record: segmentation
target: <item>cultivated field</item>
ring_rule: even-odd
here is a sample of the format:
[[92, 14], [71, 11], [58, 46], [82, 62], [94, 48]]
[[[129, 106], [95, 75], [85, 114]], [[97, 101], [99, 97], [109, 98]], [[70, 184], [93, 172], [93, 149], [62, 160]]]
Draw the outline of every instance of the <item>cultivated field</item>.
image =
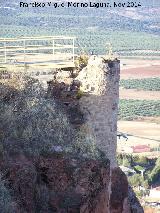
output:
[[[143, 113], [147, 115], [147, 111], [144, 110], [149, 110], [149, 108], [146, 108], [144, 103], [144, 109], [142, 110], [142, 114], [138, 119], [136, 118], [131, 121], [124, 121], [120, 120], [118, 123], [118, 131], [128, 134], [128, 141], [122, 138], [118, 140], [118, 150], [122, 150], [127, 147], [138, 145], [148, 145], [148, 144], [152, 147], [160, 147], [160, 117], [156, 116], [154, 117], [150, 115], [150, 117], [144, 117]], [[130, 60], [126, 59], [121, 61], [121, 70], [120, 79], [133, 79], [156, 78], [160, 78], [160, 60]], [[120, 99], [135, 100], [158, 101], [160, 100], [160, 91], [148, 91], [133, 89], [128, 89], [120, 88]], [[146, 154], [155, 156], [160, 155], [160, 152], [152, 152]], [[135, 101], [135, 107], [132, 106], [133, 113], [136, 112], [137, 106]], [[152, 102], [150, 109], [154, 111], [154, 102]], [[160, 109], [156, 108], [157, 114]], [[154, 87], [154, 85], [150, 85]]]
[[135, 89], [126, 89], [120, 88], [120, 97], [121, 99], [125, 99], [129, 100], [127, 99], [143, 100], [160, 100], [160, 91], [144, 91], [142, 90], [138, 91]]
[[[118, 124], [118, 130], [121, 132], [123, 129], [123, 132], [129, 134], [129, 139], [127, 143], [130, 143], [130, 137], [134, 137], [133, 138], [137, 137], [135, 143], [138, 143], [137, 140], [148, 140], [148, 142], [153, 144], [153, 143], [157, 144], [158, 142], [160, 145], [160, 124], [152, 123], [141, 121], [119, 121]], [[151, 141], [153, 142], [150, 142]]]
[[139, 79], [143, 78], [160, 77], [160, 60], [131, 60], [126, 59], [122, 60], [121, 61], [121, 76], [120, 74], [121, 79], [127, 79], [132, 78], [136, 79], [141, 78]]
[[[120, 78], [123, 79], [136, 79], [153, 78], [157, 77], [160, 78], [160, 60], [133, 60], [123, 59], [125, 60], [121, 60], [121, 71]], [[160, 100], [160, 92], [158, 91], [147, 91], [132, 89], [124, 89], [120, 88], [120, 98], [123, 99], [134, 99], [143, 100], [141, 99], [150, 100]]]
[[[124, 138], [118, 139], [118, 150], [120, 151], [127, 147], [129, 147], [137, 145], [150, 145], [152, 148], [160, 146], [160, 124], [152, 123], [141, 121], [119, 121], [118, 124], [118, 131], [125, 133], [128, 135], [128, 140], [122, 139]], [[155, 152], [151, 154], [154, 155], [160, 155], [160, 152]]]

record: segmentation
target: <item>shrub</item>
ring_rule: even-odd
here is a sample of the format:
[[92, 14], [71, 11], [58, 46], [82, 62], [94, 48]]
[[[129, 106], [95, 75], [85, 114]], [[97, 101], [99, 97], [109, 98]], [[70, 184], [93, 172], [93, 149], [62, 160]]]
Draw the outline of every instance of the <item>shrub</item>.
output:
[[140, 164], [144, 165], [148, 163], [148, 158], [144, 156], [139, 156], [137, 155], [132, 157], [134, 162], [138, 164]]
[[82, 55], [81, 55], [77, 58], [76, 63], [75, 61], [77, 68], [78, 66], [80, 70], [87, 66], [89, 57], [87, 56], [89, 55], [84, 54]]
[[60, 145], [64, 146], [64, 145], [68, 146], [72, 143], [74, 135], [74, 131], [70, 127], [69, 123], [66, 116], [59, 111], [56, 107], [54, 101], [46, 100], [43, 98], [38, 99], [33, 97], [31, 98], [27, 97], [21, 101], [17, 100], [13, 103], [5, 108], [1, 117], [3, 126], [2, 126], [4, 134], [2, 140], [3, 144], [3, 148], [9, 152], [18, 152], [20, 151], [36, 155], [45, 152], [50, 149], [51, 149], [53, 145]]
[[139, 174], [135, 174], [135, 175], [128, 177], [128, 180], [131, 186], [136, 186], [136, 187], [140, 185], [143, 185], [143, 179], [141, 175]]
[[160, 156], [156, 161], [155, 167], [154, 167], [149, 176], [150, 183], [152, 184], [156, 183], [160, 184]]
[[118, 154], [117, 157], [117, 162], [119, 166], [123, 164], [123, 155], [122, 154]]
[[17, 153], [26, 153], [32, 155], [40, 155], [45, 153], [52, 152], [56, 149], [56, 146], [61, 146], [61, 150], [65, 152], [72, 152], [81, 154], [85, 153], [92, 156], [94, 155], [93, 150], [95, 150], [94, 142], [93, 138], [82, 133], [79, 133], [77, 130], [73, 129], [65, 113], [59, 105], [57, 105], [53, 99], [47, 99], [40, 86], [37, 82], [33, 80], [28, 78], [24, 84], [25, 86], [23, 90], [18, 93], [15, 97], [8, 102], [2, 101], [0, 107], [0, 120], [1, 118], [0, 127], [0, 131], [4, 133], [1, 136], [2, 143], [4, 152], [9, 153], [13, 152]]
[[122, 165], [127, 167], [131, 167], [132, 159], [132, 157], [130, 155], [126, 154], [118, 154], [117, 157], [118, 165]]
[[128, 167], [132, 166], [131, 165], [130, 160], [126, 158], [124, 158], [124, 160], [122, 162], [123, 166]]

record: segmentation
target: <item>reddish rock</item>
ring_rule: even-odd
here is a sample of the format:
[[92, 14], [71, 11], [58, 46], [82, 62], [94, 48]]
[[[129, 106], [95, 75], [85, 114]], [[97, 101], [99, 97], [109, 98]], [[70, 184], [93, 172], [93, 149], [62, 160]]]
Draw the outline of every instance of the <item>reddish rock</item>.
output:
[[[121, 168], [116, 168], [112, 170], [112, 179], [111, 190], [110, 205], [110, 209], [112, 213], [122, 213], [124, 207], [124, 203], [125, 201], [125, 206], [127, 205], [126, 203], [126, 199], [128, 196], [128, 183], [127, 178], [124, 173], [119, 169]], [[125, 208], [127, 208], [126, 206]]]
[[[9, 159], [3, 159], [0, 163], [0, 168], [8, 183], [7, 187], [12, 189], [12, 194], [13, 204], [17, 209], [16, 213], [50, 213], [54, 212], [61, 213], [120, 213], [129, 213], [129, 206], [127, 202], [128, 190], [128, 186], [127, 179], [123, 172], [119, 169], [114, 169], [112, 172], [111, 196], [110, 193], [110, 166], [107, 160], [102, 161], [85, 159], [80, 159], [73, 157], [68, 157], [62, 154], [53, 154], [53, 156], [43, 157], [33, 159], [22, 156], [15, 156]], [[108, 210], [110, 206], [110, 211]]]

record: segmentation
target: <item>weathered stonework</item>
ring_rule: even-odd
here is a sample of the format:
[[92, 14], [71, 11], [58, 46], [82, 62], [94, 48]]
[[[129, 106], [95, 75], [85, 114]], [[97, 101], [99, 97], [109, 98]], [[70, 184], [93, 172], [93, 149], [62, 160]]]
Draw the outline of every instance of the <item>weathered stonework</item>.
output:
[[87, 119], [86, 124], [87, 128], [89, 128], [91, 133], [95, 138], [96, 143], [100, 149], [104, 151], [106, 155], [111, 162], [111, 166], [114, 167], [117, 165], [116, 162], [117, 126], [118, 101], [119, 99], [119, 85], [120, 63], [118, 60], [110, 61], [106, 61], [102, 58], [97, 57], [93, 55], [89, 60], [86, 68], [81, 71], [76, 79], [81, 82], [81, 90], [88, 95], [83, 95], [79, 101], [81, 109]]
[[69, 74], [65, 74], [65, 71], [61, 72], [56, 75], [56, 79], [50, 82], [49, 85], [50, 96], [55, 98], [56, 102], [58, 99], [58, 104], [64, 105], [70, 121], [70, 123], [77, 127], [91, 135], [95, 142], [102, 151], [105, 152], [106, 156], [111, 162], [111, 167], [116, 167], [116, 155], [117, 133], [117, 115], [118, 111], [119, 87], [120, 61], [116, 60], [105, 60], [104, 58], [95, 56], [91, 56], [86, 67], [81, 70], [78, 75], [74, 80]]

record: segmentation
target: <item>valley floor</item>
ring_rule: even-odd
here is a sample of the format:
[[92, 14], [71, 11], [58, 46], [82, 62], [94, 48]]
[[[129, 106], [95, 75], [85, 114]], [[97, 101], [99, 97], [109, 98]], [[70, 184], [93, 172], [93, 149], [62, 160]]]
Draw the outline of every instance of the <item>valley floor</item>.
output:
[[[118, 121], [118, 131], [126, 134], [128, 138], [127, 142], [124, 138], [118, 139], [118, 152], [127, 153], [127, 148], [132, 146], [141, 145], [148, 145], [152, 148], [160, 146], [160, 117], [143, 117], [132, 121]], [[145, 78], [160, 77], [160, 61], [154, 60], [137, 60], [121, 59], [121, 70], [120, 79], [138, 79]], [[145, 100], [160, 100], [160, 91], [148, 91], [132, 89], [128, 89], [120, 88], [120, 99]], [[160, 152], [155, 151], [148, 153], [140, 153], [143, 155], [159, 156]]]

